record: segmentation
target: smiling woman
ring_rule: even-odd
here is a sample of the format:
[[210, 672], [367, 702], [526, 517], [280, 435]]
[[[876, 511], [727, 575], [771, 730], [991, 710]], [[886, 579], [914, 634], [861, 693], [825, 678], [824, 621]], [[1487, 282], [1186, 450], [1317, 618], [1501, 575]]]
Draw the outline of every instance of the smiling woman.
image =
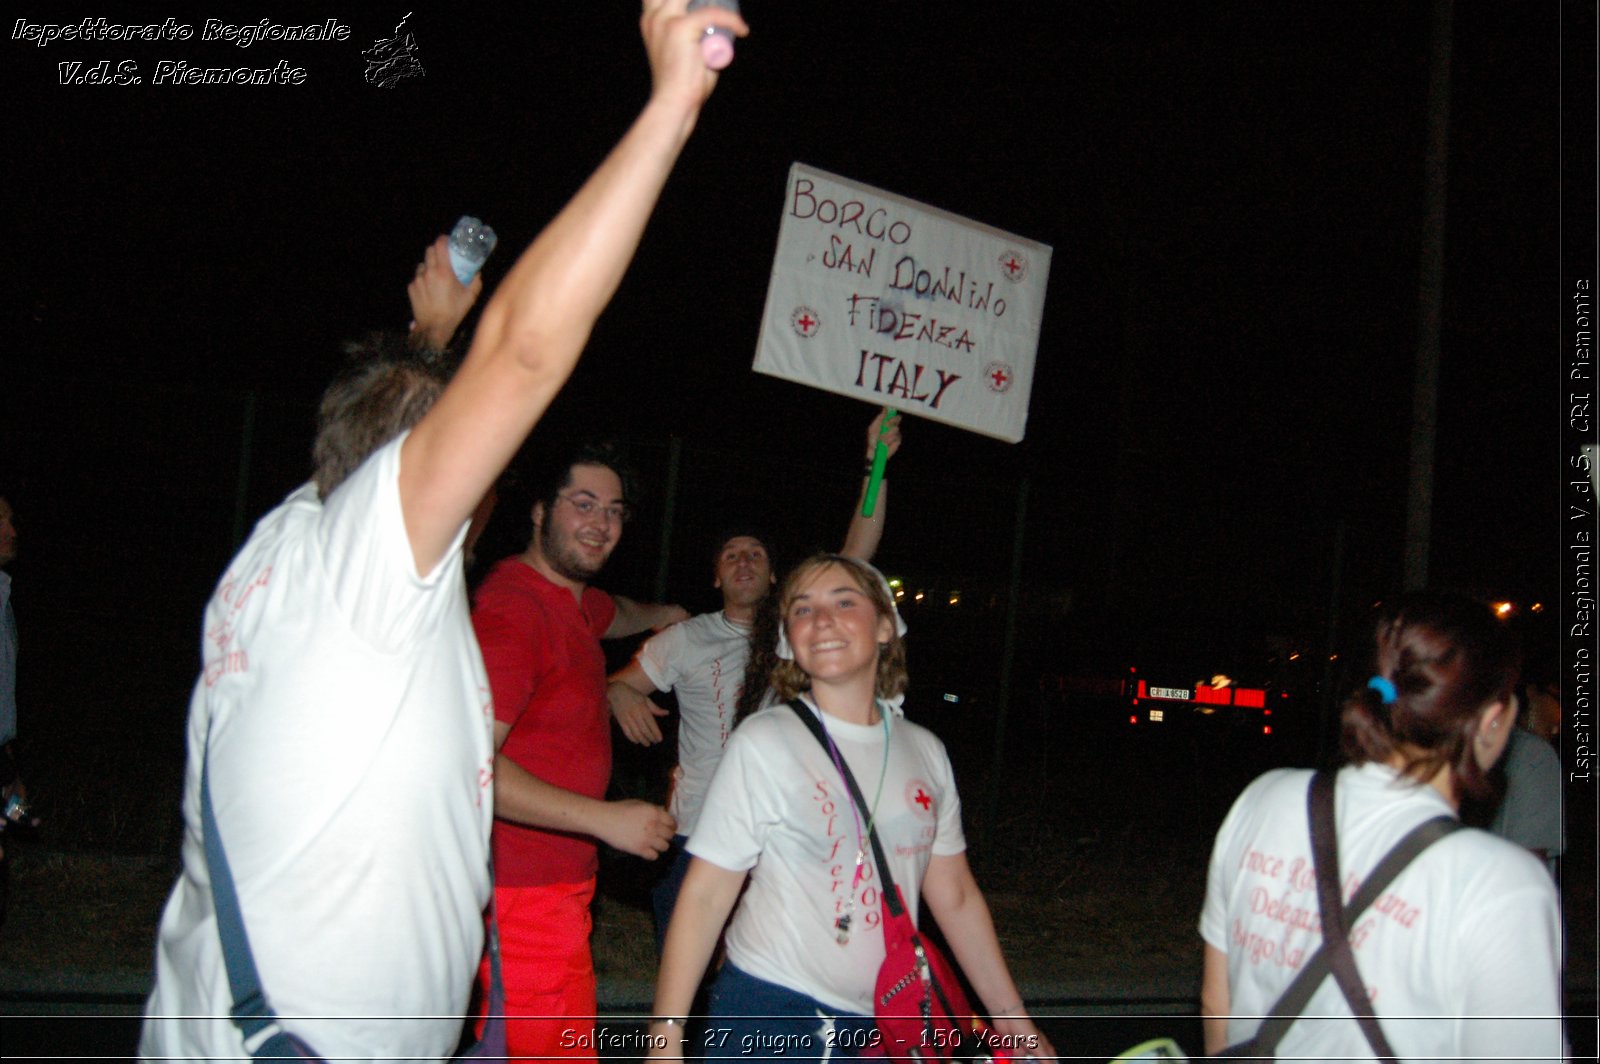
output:
[[[684, 1020], [725, 922], [727, 959], [711, 989], [707, 1056], [798, 1053], [854, 1057], [887, 1047], [874, 1019], [874, 984], [886, 955], [883, 884], [893, 881], [913, 916], [924, 899], [995, 1024], [994, 1034], [1031, 1056], [1053, 1056], [1055, 1051], [1029, 1018], [999, 947], [989, 910], [967, 864], [958, 795], [946, 749], [934, 734], [899, 715], [889, 701], [906, 688], [903, 629], [886, 582], [869, 564], [844, 555], [818, 555], [798, 565], [778, 596], [784, 631], [772, 680], [780, 698], [793, 701], [760, 711], [743, 722], [730, 737], [687, 849], [693, 856], [665, 937], [651, 1033], [678, 1035], [650, 1048], [652, 1057], [677, 1059], [685, 1054]], [[846, 767], [861, 789], [859, 800], [846, 783]], [[814, 715], [821, 728], [816, 737], [801, 714]], [[949, 1056], [949, 1046], [923, 1046], [937, 1057]], [[887, 867], [876, 866], [879, 840]]]
[[[872, 699], [891, 699], [904, 692], [906, 684], [904, 628], [887, 587], [871, 566], [840, 555], [820, 555], [798, 565], [786, 582], [778, 603], [783, 625], [777, 653], [780, 661], [774, 670], [773, 685], [782, 702], [808, 691], [825, 712], [858, 723], [869, 723], [876, 714]], [[871, 682], [865, 701], [856, 689], [869, 678]]]

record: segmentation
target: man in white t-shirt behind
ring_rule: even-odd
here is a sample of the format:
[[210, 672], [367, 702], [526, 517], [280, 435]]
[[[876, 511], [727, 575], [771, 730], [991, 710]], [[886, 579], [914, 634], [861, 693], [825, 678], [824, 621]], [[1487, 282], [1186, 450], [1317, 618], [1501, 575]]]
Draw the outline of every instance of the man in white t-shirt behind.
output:
[[[481, 911], [489, 896], [488, 853], [493, 755], [488, 687], [469, 621], [460, 554], [471, 513], [567, 379], [631, 258], [664, 183], [716, 81], [700, 52], [699, 40], [713, 24], [743, 36], [744, 21], [716, 7], [686, 13], [687, 0], [649, 0], [640, 21], [653, 76], [649, 104], [598, 170], [512, 267], [483, 314], [463, 364], [446, 386], [438, 361], [405, 348], [376, 350], [327, 391], [320, 408], [315, 478], [263, 519], [220, 581], [204, 616], [202, 671], [190, 705], [182, 871], [162, 917], [154, 989], [147, 1005], [139, 1052], [147, 1059], [237, 1059], [247, 1052], [228, 1014], [233, 1003], [216, 921], [200, 813], [201, 765], [208, 765], [212, 803], [262, 988], [284, 1027], [326, 1057], [383, 1060], [446, 1057], [455, 1050], [483, 938]], [[418, 276], [450, 269], [443, 237], [431, 248]]]
[[[668, 808], [677, 823], [668, 869], [652, 892], [658, 952], [690, 857], [683, 845], [691, 834], [736, 717], [735, 712], [751, 651], [751, 634], [756, 614], [776, 581], [768, 544], [762, 533], [744, 527], [721, 535], [714, 558], [714, 587], [722, 592], [723, 608], [672, 626], [645, 641], [631, 663], [611, 675], [607, 695], [612, 712], [627, 739], [643, 746], [658, 743], [664, 738], [656, 719], [669, 714], [649, 697], [660, 691], [673, 691], [680, 711], [677, 764]], [[853, 510], [842, 553], [870, 561], [881, 539], [887, 504], [887, 485], [884, 481], [872, 517], [863, 516], [861, 498]], [[880, 435], [891, 456], [901, 447], [900, 415], [893, 415], [886, 427], [882, 411], [866, 429], [866, 479]]]

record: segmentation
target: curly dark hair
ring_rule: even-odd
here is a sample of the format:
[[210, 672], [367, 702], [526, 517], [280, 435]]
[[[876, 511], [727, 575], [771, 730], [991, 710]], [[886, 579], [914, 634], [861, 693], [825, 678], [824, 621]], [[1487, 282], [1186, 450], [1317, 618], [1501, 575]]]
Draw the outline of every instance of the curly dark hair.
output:
[[749, 637], [750, 650], [735, 708], [735, 726], [762, 707], [771, 685], [772, 672], [781, 661], [775, 653], [781, 624], [776, 595], [767, 594], [757, 604]]
[[1497, 699], [1509, 702], [1520, 677], [1521, 655], [1515, 636], [1487, 604], [1450, 592], [1417, 592], [1402, 597], [1383, 612], [1376, 625], [1376, 675], [1392, 683], [1396, 698], [1387, 705], [1379, 692], [1365, 685], [1343, 704], [1341, 742], [1346, 757], [1354, 764], [1389, 760], [1397, 751], [1406, 757], [1405, 774], [1424, 782], [1448, 766], [1456, 794], [1461, 800], [1490, 801], [1493, 790], [1488, 774], [1474, 756], [1473, 739], [1482, 711]]
[[616, 474], [622, 486], [623, 500], [631, 505], [637, 498], [638, 474], [623, 448], [613, 440], [584, 440], [569, 452], [556, 455], [540, 464], [532, 473], [533, 502], [542, 503], [546, 511], [554, 508], [558, 494], [570, 485], [572, 469], [577, 466], [592, 465], [607, 468]]

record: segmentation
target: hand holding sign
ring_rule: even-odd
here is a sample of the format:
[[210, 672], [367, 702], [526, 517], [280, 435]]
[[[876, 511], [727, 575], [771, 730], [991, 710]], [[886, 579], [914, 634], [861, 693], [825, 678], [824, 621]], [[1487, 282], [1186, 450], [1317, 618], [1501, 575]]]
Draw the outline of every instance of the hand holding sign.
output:
[[[892, 408], [885, 407], [873, 424], [877, 431], [872, 439], [871, 448], [869, 481], [863, 499], [862, 516], [871, 518], [874, 513], [888, 458], [898, 446], [898, 429], [899, 413]], [[869, 436], [874, 435], [869, 427]]]
[[1050, 247], [797, 163], [791, 169], [755, 366], [755, 370], [1018, 443], [1024, 434], [1051, 255]]

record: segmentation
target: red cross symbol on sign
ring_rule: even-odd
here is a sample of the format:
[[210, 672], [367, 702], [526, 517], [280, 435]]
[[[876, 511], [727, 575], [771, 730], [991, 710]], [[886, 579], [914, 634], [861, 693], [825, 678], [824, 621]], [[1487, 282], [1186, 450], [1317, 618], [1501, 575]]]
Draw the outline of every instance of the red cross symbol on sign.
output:
[[1002, 388], [1009, 378], [1003, 369], [997, 369], [990, 375], [997, 389]]
[[811, 318], [808, 314], [804, 314], [795, 322], [803, 332], [810, 332], [815, 325], [815, 320]]
[[1002, 264], [1004, 269], [1013, 276], [1020, 272], [1022, 265], [1015, 256], [1009, 256]]
[[932, 805], [932, 799], [923, 789], [919, 787], [913, 799], [914, 802], [922, 807], [924, 811], [930, 810]]

